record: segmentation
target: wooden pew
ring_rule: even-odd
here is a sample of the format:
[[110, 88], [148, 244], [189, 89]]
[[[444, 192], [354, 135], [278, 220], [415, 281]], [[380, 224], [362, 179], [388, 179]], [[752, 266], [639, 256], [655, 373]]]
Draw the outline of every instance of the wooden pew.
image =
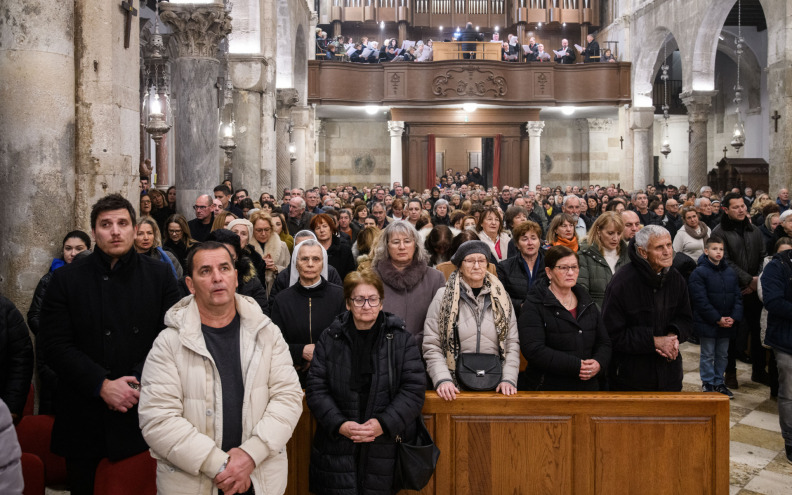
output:
[[[435, 475], [422, 494], [513, 494], [530, 493], [553, 494], [723, 494], [729, 491], [729, 399], [721, 394], [685, 393], [519, 393], [514, 398], [492, 393], [463, 393], [455, 402], [446, 402], [430, 391], [427, 395], [423, 412], [427, 426], [441, 451]], [[307, 494], [311, 439], [316, 425], [306, 408], [288, 448], [289, 474], [288, 494]]]

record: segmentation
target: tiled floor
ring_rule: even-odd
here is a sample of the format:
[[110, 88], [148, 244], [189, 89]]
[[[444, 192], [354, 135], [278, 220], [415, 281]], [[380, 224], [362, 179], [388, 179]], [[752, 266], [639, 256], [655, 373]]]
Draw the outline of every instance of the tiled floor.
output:
[[[749, 495], [753, 494], [780, 495], [792, 495], [792, 465], [787, 462], [784, 451], [784, 442], [781, 436], [777, 410], [777, 403], [775, 399], [770, 399], [769, 387], [750, 381], [751, 366], [738, 361], [738, 380], [740, 387], [734, 391], [735, 399], [731, 401], [730, 434], [730, 495]], [[683, 390], [688, 391], [699, 391], [701, 384], [698, 370], [699, 358], [699, 346], [684, 343], [681, 347], [685, 372]]]
[[[751, 366], [738, 361], [738, 373], [739, 389], [734, 390], [735, 398], [731, 401], [730, 434], [730, 495], [751, 495], [755, 494], [776, 495], [792, 495], [792, 465], [787, 462], [784, 451], [784, 442], [781, 436], [775, 399], [771, 399], [768, 387], [750, 381]], [[685, 343], [681, 346], [685, 373], [683, 389], [687, 391], [700, 391], [701, 383], [698, 370], [699, 362], [699, 346]], [[68, 492], [48, 490], [47, 495], [67, 495]]]

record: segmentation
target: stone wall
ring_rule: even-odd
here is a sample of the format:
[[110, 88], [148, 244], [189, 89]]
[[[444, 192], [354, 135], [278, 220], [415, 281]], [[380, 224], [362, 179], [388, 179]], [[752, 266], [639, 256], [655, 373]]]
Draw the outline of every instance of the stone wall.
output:
[[334, 120], [324, 120], [324, 162], [317, 163], [316, 180], [317, 184], [327, 184], [330, 188], [340, 184], [353, 184], [359, 187], [390, 183], [390, 139], [386, 122]]

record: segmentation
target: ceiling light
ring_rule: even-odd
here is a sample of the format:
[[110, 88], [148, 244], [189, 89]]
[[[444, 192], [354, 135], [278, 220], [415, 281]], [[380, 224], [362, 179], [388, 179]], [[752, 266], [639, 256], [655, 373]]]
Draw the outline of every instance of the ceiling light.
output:
[[365, 109], [366, 113], [370, 115], [374, 115], [378, 112], [380, 108], [379, 106], [375, 106], [369, 105], [370, 106], [366, 106]]
[[466, 103], [462, 105], [462, 109], [467, 113], [471, 113], [476, 111], [477, 109], [477, 104], [475, 103]]
[[565, 115], [569, 116], [573, 114], [575, 112], [575, 108], [571, 106], [563, 106], [565, 107], [561, 107], [561, 112]]
[[499, 31], [499, 26], [495, 26], [494, 31], [497, 32]]

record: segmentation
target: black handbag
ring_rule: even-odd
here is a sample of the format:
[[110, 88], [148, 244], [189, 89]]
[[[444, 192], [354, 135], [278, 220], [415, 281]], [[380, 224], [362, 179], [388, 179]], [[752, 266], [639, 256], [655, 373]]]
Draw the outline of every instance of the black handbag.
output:
[[[492, 391], [496, 389], [502, 378], [502, 363], [499, 355], [485, 354], [479, 352], [480, 346], [481, 331], [480, 326], [477, 332], [476, 353], [460, 353], [457, 358], [456, 365], [456, 379], [461, 389], [472, 391]], [[460, 342], [457, 325], [455, 323], [454, 328], [457, 342]]]
[[[424, 423], [422, 414], [419, 414], [416, 420], [416, 426], [417, 434], [414, 440], [409, 441], [397, 435], [396, 439], [397, 445], [393, 485], [395, 489], [421, 490], [427, 485], [434, 472], [440, 453]], [[395, 394], [394, 386], [393, 343], [393, 333], [386, 334], [387, 344], [389, 390], [391, 399]]]

